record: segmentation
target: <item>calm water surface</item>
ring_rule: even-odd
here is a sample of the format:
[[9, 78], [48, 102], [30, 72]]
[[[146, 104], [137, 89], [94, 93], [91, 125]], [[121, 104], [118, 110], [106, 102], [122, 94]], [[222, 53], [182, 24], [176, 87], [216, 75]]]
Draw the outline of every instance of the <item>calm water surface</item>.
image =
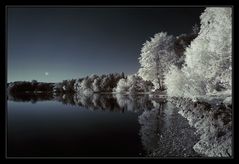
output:
[[70, 96], [62, 95], [53, 99], [37, 101], [12, 98], [8, 101], [7, 155], [10, 157], [141, 157], [148, 156], [153, 153], [157, 152], [159, 156], [165, 157], [170, 156], [199, 156], [193, 150], [193, 146], [196, 142], [198, 138], [193, 134], [195, 130], [188, 125], [188, 121], [179, 114], [176, 107], [168, 102], [157, 102], [150, 99], [147, 95], [132, 97], [121, 95], [114, 96], [112, 95], [102, 95], [84, 96], [78, 95]]

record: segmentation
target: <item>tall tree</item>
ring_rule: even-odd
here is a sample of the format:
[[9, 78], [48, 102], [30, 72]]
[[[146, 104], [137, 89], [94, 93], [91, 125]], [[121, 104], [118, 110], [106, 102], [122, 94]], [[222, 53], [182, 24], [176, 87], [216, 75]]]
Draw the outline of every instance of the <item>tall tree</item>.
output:
[[186, 97], [192, 98], [192, 99], [200, 97], [216, 95], [222, 98], [231, 97], [232, 85], [231, 81], [232, 67], [232, 20], [231, 16], [232, 12], [230, 7], [221, 8], [209, 7], [200, 15], [201, 23], [200, 30], [197, 37], [191, 42], [190, 46], [186, 48], [185, 55], [185, 62], [181, 71], [174, 67], [171, 67], [170, 73], [166, 75], [166, 84], [169, 96], [176, 96], [180, 95]]
[[192, 81], [197, 81], [202, 84], [200, 90], [208, 95], [215, 94], [223, 90], [231, 91], [231, 80], [232, 58], [232, 27], [231, 12], [231, 8], [207, 8], [201, 16], [201, 28], [198, 37], [191, 43], [190, 47], [185, 50], [186, 57], [185, 61], [186, 65], [182, 70], [188, 77]]
[[164, 74], [169, 70], [169, 66], [173, 63], [176, 62], [176, 57], [174, 50], [174, 42], [175, 38], [172, 36], [164, 32], [160, 32], [160, 33], [155, 34], [153, 38], [152, 37], [150, 41], [146, 41], [143, 45], [139, 59], [139, 62], [141, 66], [138, 72], [139, 76], [140, 76], [145, 80], [151, 80], [155, 87], [155, 89], [162, 89], [164, 88], [163, 84]]

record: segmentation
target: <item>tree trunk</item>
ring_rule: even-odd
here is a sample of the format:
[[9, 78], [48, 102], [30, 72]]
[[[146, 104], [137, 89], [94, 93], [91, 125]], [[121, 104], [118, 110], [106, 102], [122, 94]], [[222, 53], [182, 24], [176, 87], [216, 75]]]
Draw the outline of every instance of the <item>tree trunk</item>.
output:
[[161, 80], [159, 81], [160, 91], [164, 90], [163, 89], [163, 81]]

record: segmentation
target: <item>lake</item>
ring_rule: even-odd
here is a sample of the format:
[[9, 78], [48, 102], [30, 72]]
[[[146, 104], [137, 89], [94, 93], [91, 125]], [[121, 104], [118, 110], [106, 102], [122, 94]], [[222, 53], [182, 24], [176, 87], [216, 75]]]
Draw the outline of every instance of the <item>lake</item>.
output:
[[154, 100], [148, 95], [139, 95], [135, 96], [104, 94], [95, 94], [90, 96], [76, 95], [61, 95], [41, 98], [43, 97], [29, 96], [35, 98], [33, 100], [27, 96], [10, 97], [7, 103], [8, 108], [7, 113], [7, 156], [10, 157], [156, 157], [199, 157], [203, 156], [193, 150], [193, 147], [199, 140], [200, 136], [195, 134], [196, 129], [188, 124], [188, 120], [179, 113], [179, 108], [172, 103], [163, 99], [159, 100]]

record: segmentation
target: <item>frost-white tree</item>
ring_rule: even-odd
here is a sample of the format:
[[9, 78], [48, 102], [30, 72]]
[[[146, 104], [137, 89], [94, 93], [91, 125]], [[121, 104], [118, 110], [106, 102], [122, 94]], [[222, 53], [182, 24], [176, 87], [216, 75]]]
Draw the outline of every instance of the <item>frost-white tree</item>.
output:
[[103, 92], [112, 92], [113, 88], [115, 88], [117, 85], [118, 81], [122, 78], [124, 78], [124, 74], [123, 73], [119, 74], [120, 73], [116, 73], [112, 74], [102, 75], [99, 76], [94, 74], [90, 76], [87, 76], [84, 78], [79, 79], [74, 81], [74, 85], [70, 83], [75, 92], [80, 93], [84, 93], [89, 94], [87, 93]]
[[155, 34], [153, 38], [152, 37], [150, 41], [146, 41], [143, 45], [139, 59], [139, 64], [140, 62], [141, 67], [138, 72], [139, 76], [141, 76], [144, 80], [148, 80], [152, 81], [155, 87], [155, 89], [163, 89], [163, 84], [164, 74], [168, 71], [169, 67], [172, 63], [176, 62], [176, 57], [173, 46], [174, 46], [174, 42], [175, 38], [172, 36], [164, 32], [160, 32], [160, 33]]
[[180, 97], [184, 96], [185, 84], [188, 81], [185, 78], [185, 77], [181, 70], [177, 67], [173, 65], [174, 66], [171, 66], [169, 71], [165, 77], [165, 84], [167, 88], [167, 93], [169, 96], [173, 96]]
[[204, 12], [200, 17], [201, 21], [201, 29], [197, 38], [191, 43], [190, 47], [185, 50], [186, 57], [185, 61], [186, 65], [182, 70], [185, 74], [190, 76], [191, 81], [201, 81], [197, 83], [201, 89], [200, 93], [205, 93], [208, 95], [216, 94], [220, 94], [219, 92], [223, 90], [226, 91], [231, 91], [231, 78], [232, 56], [232, 27], [231, 12], [231, 8], [207, 8]]
[[[168, 89], [170, 96], [176, 96], [181, 95], [185, 97], [195, 98], [196, 97], [216, 95], [218, 96], [221, 95], [231, 96], [231, 88], [232, 54], [232, 27], [231, 12], [231, 8], [207, 8], [200, 17], [201, 21], [201, 25], [200, 30], [198, 37], [193, 40], [188, 48], [187, 47], [185, 53], [186, 57], [184, 66], [180, 72], [176, 69], [172, 68], [170, 72], [166, 77], [166, 85]], [[179, 87], [173, 91], [172, 88], [176, 88]], [[179, 91], [183, 89], [183, 92]], [[180, 74], [182, 75], [175, 75]], [[181, 79], [182, 81], [178, 80]]]
[[149, 92], [152, 88], [152, 83], [148, 81], [144, 81], [141, 77], [134, 74], [132, 75], [130, 75], [125, 78], [120, 79], [118, 83], [116, 88], [114, 88], [115, 92], [122, 93], [128, 93], [132, 95], [136, 94], [140, 92]]
[[118, 93], [126, 93], [128, 91], [129, 87], [129, 85], [127, 83], [126, 79], [122, 78], [123, 79], [120, 79], [118, 83], [116, 88], [114, 88], [114, 91]]

